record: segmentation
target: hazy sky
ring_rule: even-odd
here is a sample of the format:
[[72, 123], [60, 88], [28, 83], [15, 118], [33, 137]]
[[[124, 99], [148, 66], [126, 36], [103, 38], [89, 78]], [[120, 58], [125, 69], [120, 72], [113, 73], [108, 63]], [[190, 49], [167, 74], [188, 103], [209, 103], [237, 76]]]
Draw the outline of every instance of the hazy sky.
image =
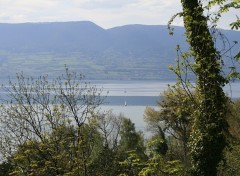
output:
[[[94, 22], [104, 28], [108, 28], [118, 26], [129, 24], [166, 24], [171, 17], [173, 15], [181, 10], [180, 0], [0, 0], [0, 23], [11, 23], [34, 22], [70, 21], [81, 21], [85, 20]], [[236, 18], [237, 10], [234, 13], [226, 15], [222, 21], [220, 27], [223, 28], [228, 28], [229, 22]], [[182, 25], [182, 20], [178, 18], [174, 23], [176, 25]]]

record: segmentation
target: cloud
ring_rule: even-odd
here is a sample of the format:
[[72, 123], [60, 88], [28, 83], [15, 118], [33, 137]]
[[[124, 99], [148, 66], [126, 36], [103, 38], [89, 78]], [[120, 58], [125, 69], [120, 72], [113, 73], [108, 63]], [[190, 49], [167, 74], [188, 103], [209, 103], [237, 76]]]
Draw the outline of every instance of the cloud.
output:
[[170, 10], [168, 9], [172, 4], [176, 4], [177, 0], [159, 1], [161, 0], [123, 0], [119, 1], [115, 0], [0, 0], [0, 5], [2, 13], [0, 16], [0, 22], [28, 22], [51, 21], [67, 21], [90, 20], [106, 28], [121, 25], [133, 23], [150, 24], [160, 24], [167, 21], [170, 16], [175, 13], [170, 13], [175, 7]]
[[109, 9], [116, 8], [116, 9], [124, 7], [130, 5], [128, 4], [132, 4], [137, 2], [140, 0], [123, 0], [119, 1], [109, 0], [80, 0], [82, 1], [78, 0], [74, 0], [74, 3], [78, 6], [82, 8], [91, 9]]
[[[177, 0], [164, 1], [154, 0], [148, 1], [150, 0], [139, 0], [136, 2], [132, 3], [125, 6], [120, 9], [116, 9], [113, 14], [107, 14], [113, 17], [113, 18], [107, 20], [109, 20], [109, 24], [114, 24], [114, 22], [117, 26], [117, 23], [128, 24], [137, 24], [135, 23], [142, 24], [167, 24], [168, 21], [172, 16], [173, 15], [181, 10], [180, 2]], [[170, 5], [175, 4], [172, 6]]]
[[63, 8], [66, 7], [67, 1], [65, 0], [0, 0], [0, 2], [1, 12], [5, 15], [0, 15], [0, 21], [3, 22], [17, 23], [22, 22], [34, 22], [43, 21], [40, 19], [46, 19], [46, 16], [48, 16], [50, 20], [51, 16], [53, 18], [51, 19], [61, 18], [60, 13], [61, 15], [61, 9], [65, 9]]

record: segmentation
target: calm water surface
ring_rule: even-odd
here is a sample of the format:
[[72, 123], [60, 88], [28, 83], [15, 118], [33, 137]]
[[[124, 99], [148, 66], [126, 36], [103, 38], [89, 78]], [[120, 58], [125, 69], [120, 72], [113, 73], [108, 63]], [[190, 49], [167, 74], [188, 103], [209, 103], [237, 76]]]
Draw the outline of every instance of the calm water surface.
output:
[[[168, 85], [173, 85], [176, 83], [174, 82], [154, 81], [93, 81], [92, 84], [97, 86], [99, 88], [103, 88], [103, 93], [107, 93], [108, 91], [108, 96], [159, 96], [165, 90], [168, 88]], [[240, 97], [240, 82], [236, 82], [229, 84], [224, 87], [224, 91], [232, 98], [236, 98]]]
[[[143, 118], [144, 114], [144, 109], [145, 111], [146, 106], [114, 106], [110, 106], [104, 105], [100, 107], [102, 112], [103, 111], [112, 110], [113, 113], [119, 115], [117, 114], [121, 114], [120, 113], [124, 115], [124, 117], [130, 118], [135, 125], [135, 126], [137, 130], [146, 131], [146, 125]], [[158, 108], [159, 107], [154, 106], [150, 106], [157, 110]]]
[[[90, 81], [92, 85], [96, 85], [97, 88], [102, 88], [103, 92], [102, 94], [103, 96], [107, 95], [107, 98], [105, 100], [105, 104], [101, 106], [101, 110], [112, 110], [116, 114], [122, 113], [125, 116], [131, 119], [135, 124], [138, 129], [145, 131], [145, 124], [143, 118], [145, 107], [149, 106], [153, 107], [157, 109], [156, 105], [156, 101], [161, 99], [160, 95], [168, 88], [168, 85], [172, 85], [176, 82], [152, 81], [110, 81]], [[224, 87], [224, 91], [228, 94], [229, 97], [235, 99], [240, 97], [240, 82], [236, 82]], [[4, 92], [0, 92], [2, 98], [6, 93]]]
[[[150, 106], [157, 110], [156, 101], [160, 99], [160, 94], [164, 92], [168, 87], [168, 85], [172, 85], [175, 83], [173, 82], [149, 81], [118, 81], [114, 82], [110, 81], [103, 82], [99, 81], [92, 84], [96, 85], [98, 87], [103, 87], [104, 93], [108, 92], [108, 97], [106, 100], [108, 104], [101, 106], [102, 110], [112, 110], [116, 114], [123, 113], [123, 115], [129, 118], [134, 122], [137, 129], [144, 131], [146, 131], [146, 125], [143, 120], [144, 112], [146, 106]], [[229, 97], [235, 99], [240, 97], [240, 82], [232, 83], [224, 87], [224, 91], [228, 94]], [[126, 101], [127, 106], [124, 105]]]

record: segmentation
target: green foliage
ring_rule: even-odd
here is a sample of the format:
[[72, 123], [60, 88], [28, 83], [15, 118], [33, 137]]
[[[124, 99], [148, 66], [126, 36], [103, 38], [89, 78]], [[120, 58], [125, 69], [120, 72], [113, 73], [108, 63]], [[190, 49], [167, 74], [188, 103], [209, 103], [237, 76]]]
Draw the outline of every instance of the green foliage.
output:
[[221, 176], [235, 176], [240, 175], [240, 145], [238, 144], [239, 145], [234, 145], [232, 148], [225, 151], [225, 158], [224, 162], [220, 163], [220, 165], [218, 169], [218, 175]]
[[230, 143], [229, 147], [225, 149], [224, 156], [225, 157], [223, 161], [220, 164], [218, 168], [218, 175], [221, 176], [228, 176], [239, 175], [240, 173], [240, 144], [239, 146], [240, 140], [240, 113], [239, 109], [240, 105], [240, 101], [238, 100], [236, 100], [236, 101], [228, 103], [229, 109], [230, 110], [228, 113], [228, 120], [227, 118], [229, 125], [229, 131], [231, 135], [229, 138]]
[[169, 160], [164, 159], [161, 155], [155, 154], [147, 160], [145, 161], [141, 160], [137, 154], [135, 150], [134, 150], [126, 152], [128, 157], [122, 162], [120, 162], [121, 167], [123, 168], [122, 171], [121, 176], [148, 176], [156, 175], [159, 176], [187, 176], [187, 174], [183, 166], [180, 161], [176, 160], [169, 161]]
[[136, 152], [136, 150], [128, 150], [130, 151], [126, 151], [126, 158], [125, 160], [120, 162], [120, 164], [122, 168], [122, 173], [120, 174], [124, 174], [129, 176], [138, 175], [139, 171], [140, 172], [144, 165], [144, 161], [139, 157], [139, 153]]
[[98, 130], [98, 131], [101, 135], [103, 139], [103, 146], [108, 148], [114, 151], [118, 149], [118, 145], [120, 136], [121, 124], [123, 119], [123, 115], [121, 114], [120, 114], [117, 116], [110, 111], [106, 111], [108, 112], [97, 114], [95, 117], [93, 121], [95, 126]]
[[3, 161], [0, 165], [0, 176], [6, 176], [10, 174], [10, 171], [11, 173], [14, 167], [10, 161], [10, 159], [9, 159], [5, 161]]
[[152, 139], [148, 140], [147, 145], [148, 148], [156, 153], [161, 155], [164, 156], [166, 155], [169, 148], [168, 147], [167, 141], [165, 137], [165, 133], [164, 136], [159, 136], [159, 134], [155, 134], [150, 138]]
[[120, 134], [119, 149], [120, 151], [124, 152], [133, 150], [137, 153], [139, 157], [143, 159], [146, 158], [145, 151], [144, 143], [144, 139], [142, 134], [141, 132], [137, 132], [135, 128], [135, 124], [129, 119], [127, 118], [123, 118], [121, 126]]
[[82, 83], [83, 75], [71, 72], [65, 67], [65, 74], [50, 82], [46, 76], [37, 79], [31, 78], [26, 78], [21, 74], [17, 74], [17, 83], [10, 81], [9, 87], [3, 87], [8, 94], [9, 98], [1, 107], [1, 149], [1, 155], [12, 158], [11, 162], [15, 166], [11, 175], [80, 175], [86, 175], [88, 171], [88, 166], [96, 156], [95, 149], [102, 145], [101, 136], [95, 127], [92, 122], [95, 112], [96, 107], [103, 101], [100, 97], [100, 91], [86, 83]]
[[107, 175], [119, 175], [121, 172], [121, 166], [119, 162], [119, 161], [123, 160], [123, 155], [121, 151], [119, 151], [119, 133], [121, 129], [122, 118], [123, 118], [121, 114], [117, 116], [112, 113], [111, 111], [107, 111], [107, 112], [99, 114], [98, 114], [94, 120], [94, 125], [101, 137], [101, 141], [102, 145], [101, 145], [95, 150], [94, 151], [96, 152], [95, 156], [89, 166], [89, 175], [100, 175], [98, 176]]
[[[196, 89], [198, 96], [197, 100], [192, 99], [192, 104], [195, 104], [195, 109], [193, 112], [193, 123], [190, 142], [193, 167], [193, 175], [200, 176], [206, 175], [213, 176], [217, 174], [217, 168], [218, 164], [223, 158], [223, 151], [227, 144], [228, 126], [226, 119], [227, 113], [229, 112], [226, 98], [222, 88], [228, 81], [228, 78], [226, 78], [221, 75], [223, 62], [220, 53], [215, 49], [214, 38], [211, 34], [208, 28], [208, 23], [211, 23], [212, 27], [215, 28], [222, 13], [227, 11], [231, 8], [239, 8], [239, 1], [237, 0], [228, 1], [224, 0], [212, 0], [207, 2], [208, 4], [204, 4], [204, 1], [192, 0], [186, 1], [182, 0], [183, 11], [181, 14], [183, 17], [186, 30], [187, 41], [190, 45], [189, 51], [186, 53], [181, 53], [179, 47], [177, 48], [178, 56], [177, 65], [175, 69], [171, 68], [178, 77], [180, 86], [181, 84], [189, 97], [192, 97], [189, 87], [189, 71], [196, 75]], [[216, 16], [210, 12], [206, 17], [204, 10], [211, 11], [211, 7], [219, 5], [220, 9]], [[239, 77], [238, 73], [234, 71], [231, 73], [230, 77]], [[234, 28], [238, 27], [239, 20], [231, 24]], [[190, 62], [192, 57], [194, 58], [194, 62]]]
[[[192, 101], [196, 99], [196, 95], [192, 92], [190, 97], [183, 88], [176, 86], [173, 87], [164, 92], [163, 96], [163, 100], [158, 102], [158, 106], [160, 107], [160, 110], [156, 110], [152, 108], [147, 107], [145, 111], [144, 119], [148, 126], [148, 129], [155, 134], [154, 139], [158, 136], [158, 140], [153, 140], [159, 143], [156, 143], [155, 149], [159, 150], [166, 149], [166, 144], [170, 145], [170, 137], [167, 142], [165, 135], [165, 133], [175, 138], [180, 144], [180, 146], [178, 145], [179, 150], [181, 150], [182, 155], [181, 159], [187, 166], [189, 162], [188, 155], [188, 149], [187, 144], [189, 140], [192, 123], [192, 117], [194, 113], [195, 109], [195, 103]], [[167, 147], [170, 149], [172, 146]], [[160, 153], [163, 154], [165, 153]]]
[[233, 141], [239, 141], [240, 139], [240, 110], [239, 112], [240, 105], [240, 101], [239, 99], [235, 101], [229, 101], [227, 105], [229, 110], [229, 111], [227, 115], [227, 119], [229, 126], [229, 133], [230, 133], [232, 138], [234, 138], [230, 140]]
[[118, 151], [114, 151], [106, 146], [99, 150], [98, 151], [98, 155], [92, 161], [89, 166], [89, 170], [88, 174], [91, 175], [101, 176], [110, 175], [118, 175], [120, 174], [122, 169], [120, 163], [119, 164], [120, 158], [121, 158], [117, 152]]
[[97, 133], [93, 134], [90, 130], [89, 126], [82, 126], [83, 129], [81, 131], [82, 133], [80, 141], [77, 135], [76, 135], [79, 130], [71, 128], [62, 127], [56, 128], [53, 132], [46, 140], [42, 142], [32, 141], [28, 141], [19, 147], [15, 153], [13, 157], [13, 163], [18, 167], [15, 167], [13, 172], [9, 175], [22, 175], [20, 174], [29, 175], [37, 175], [41, 176], [52, 175], [77, 175], [79, 174], [84, 175], [86, 171], [85, 168], [91, 161], [94, 156], [92, 155], [91, 148], [95, 147], [100, 138]]
[[154, 157], [149, 159], [146, 164], [146, 165], [139, 174], [139, 176], [149, 176], [153, 175], [162, 176], [186, 176], [186, 174], [184, 170], [184, 168], [180, 161], [175, 160], [171, 161], [167, 161], [163, 159], [160, 155], [155, 155]]
[[234, 58], [238, 61], [240, 60], [240, 51]]
[[[190, 44], [190, 52], [194, 59], [194, 63], [192, 66], [192, 70], [196, 75], [197, 79], [196, 84], [196, 90], [198, 94], [198, 98], [196, 102], [197, 107], [194, 113], [194, 117], [191, 135], [191, 139], [190, 143], [193, 168], [193, 176], [215, 176], [217, 173], [217, 167], [223, 156], [223, 151], [227, 144], [226, 135], [228, 132], [228, 125], [226, 119], [228, 108], [226, 104], [227, 100], [223, 91], [222, 88], [227, 81], [221, 74], [221, 57], [215, 48], [214, 42], [208, 28], [209, 17], [204, 16], [204, 10], [203, 1], [194, 0], [188, 1], [182, 0], [184, 25], [186, 29], [187, 42]], [[219, 1], [210, 1], [209, 6], [210, 8], [214, 4], [221, 4], [225, 2], [225, 0]], [[181, 84], [185, 82], [180, 79]], [[215, 23], [218, 18], [216, 18], [214, 22]], [[182, 73], [176, 73], [179, 75]]]
[[[215, 7], [216, 9], [216, 5], [219, 5], [219, 9], [217, 13], [215, 19], [214, 17], [215, 22], [219, 22], [218, 21], [223, 13], [225, 13], [229, 12], [231, 8], [238, 9], [240, 8], [240, 1], [238, 0], [229, 0], [231, 1], [223, 0], [211, 0], [206, 7], [208, 9], [213, 8], [211, 7]], [[237, 18], [235, 22], [230, 23], [231, 28], [234, 29], [238, 30], [238, 29], [240, 26], [240, 21], [238, 16], [236, 16]]]

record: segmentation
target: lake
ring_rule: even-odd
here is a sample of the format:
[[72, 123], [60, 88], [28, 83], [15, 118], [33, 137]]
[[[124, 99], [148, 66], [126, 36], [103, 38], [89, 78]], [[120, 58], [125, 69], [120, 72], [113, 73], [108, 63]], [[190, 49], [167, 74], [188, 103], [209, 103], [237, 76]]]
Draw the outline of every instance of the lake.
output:
[[[167, 90], [169, 84], [173, 86], [174, 82], [157, 81], [116, 81], [104, 80], [102, 81], [90, 81], [92, 85], [96, 85], [97, 88], [102, 88], [103, 92], [102, 95], [107, 96], [103, 105], [100, 106], [101, 110], [112, 110], [116, 114], [122, 113], [125, 116], [129, 118], [134, 122], [137, 129], [140, 130], [145, 131], [146, 124], [144, 122], [143, 117], [146, 106], [150, 106], [156, 109], [160, 108], [156, 106], [156, 101], [161, 100], [160, 94]], [[224, 87], [224, 91], [233, 99], [240, 97], [240, 82], [236, 82], [228, 85]], [[6, 93], [0, 92], [2, 98]]]
[[[117, 114], [121, 114], [120, 113], [124, 115], [124, 117], [130, 118], [133, 123], [135, 123], [135, 126], [137, 130], [146, 131], [146, 125], [143, 119], [144, 111], [146, 107], [147, 106], [123, 106], [125, 105], [119, 106], [110, 106], [104, 105], [100, 107], [102, 111], [112, 110], [113, 113], [119, 115]], [[158, 109], [157, 108], [156, 105], [154, 108]], [[153, 107], [152, 105], [151, 107]]]
[[[136, 97], [140, 96], [145, 97], [155, 97], [160, 95], [165, 90], [168, 88], [168, 85], [174, 85], [175, 83], [176, 82], [156, 81], [120, 81], [105, 80], [101, 81], [91, 81], [91, 84], [94, 85], [99, 88], [103, 88], [103, 94], [107, 94], [108, 91], [108, 96], [118, 96], [125, 97], [129, 96]], [[224, 87], [224, 91], [228, 94], [228, 96], [234, 99], [240, 97], [240, 82], [234, 82], [229, 84]]]
[[[106, 103], [100, 107], [103, 110], [107, 110], [111, 109], [115, 114], [124, 113], [122, 114], [131, 119], [135, 124], [136, 128], [139, 130], [146, 131], [146, 125], [144, 122], [143, 117], [146, 106], [150, 106], [156, 109], [159, 109], [156, 105], [156, 101], [161, 99], [160, 94], [164, 92], [168, 87], [168, 85], [173, 85], [174, 82], [150, 81], [95, 81], [91, 83], [99, 88], [103, 88], [103, 94], [107, 94], [108, 91], [108, 96], [106, 99]], [[235, 82], [223, 87], [226, 94], [233, 99], [240, 98], [240, 82]], [[125, 105], [126, 102], [126, 107]]]

